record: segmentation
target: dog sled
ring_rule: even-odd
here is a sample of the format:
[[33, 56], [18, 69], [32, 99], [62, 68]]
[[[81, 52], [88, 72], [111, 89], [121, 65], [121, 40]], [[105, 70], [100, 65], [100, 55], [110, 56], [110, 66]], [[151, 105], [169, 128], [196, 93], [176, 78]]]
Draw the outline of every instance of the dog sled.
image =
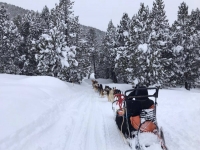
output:
[[[145, 150], [151, 147], [151, 148], [155, 147], [155, 149], [166, 150], [168, 150], [165, 144], [164, 134], [162, 128], [163, 127], [159, 128], [157, 121], [156, 114], [157, 101], [159, 89], [159, 87], [148, 88], [144, 87], [137, 87], [137, 88], [125, 91], [125, 93], [123, 94], [116, 94], [115, 96], [116, 100], [112, 103], [112, 107], [114, 110], [113, 104], [116, 103], [119, 107], [116, 112], [116, 118], [115, 120], [118, 127], [125, 142], [132, 148], [132, 146], [135, 141], [135, 149], [138, 150]], [[151, 95], [148, 94], [148, 90], [154, 90], [155, 92]], [[153, 99], [155, 100], [148, 99], [151, 97], [155, 98]]]

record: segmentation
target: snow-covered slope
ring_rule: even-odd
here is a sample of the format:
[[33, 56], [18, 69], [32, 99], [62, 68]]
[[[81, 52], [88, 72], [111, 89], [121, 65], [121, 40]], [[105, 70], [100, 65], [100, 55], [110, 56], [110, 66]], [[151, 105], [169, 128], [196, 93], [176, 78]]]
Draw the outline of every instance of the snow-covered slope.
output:
[[[92, 89], [91, 80], [85, 79], [81, 85], [74, 85], [70, 83], [66, 83], [52, 77], [34, 77], [0, 74], [0, 150], [129, 150], [130, 148], [124, 142], [118, 130], [114, 121], [114, 114], [111, 108], [111, 103], [107, 101], [106, 97], [102, 98]], [[162, 89], [159, 94], [157, 116], [158, 124], [164, 128], [166, 143], [169, 149], [170, 150], [198, 150], [200, 141], [200, 128], [198, 127], [200, 123], [200, 89], [193, 89], [189, 92], [182, 88], [177, 88], [175, 89]], [[99, 83], [103, 83], [103, 86], [108, 85], [111, 87], [115, 87], [123, 91], [131, 88], [131, 85], [125, 84], [115, 84], [108, 80], [99, 79]]]

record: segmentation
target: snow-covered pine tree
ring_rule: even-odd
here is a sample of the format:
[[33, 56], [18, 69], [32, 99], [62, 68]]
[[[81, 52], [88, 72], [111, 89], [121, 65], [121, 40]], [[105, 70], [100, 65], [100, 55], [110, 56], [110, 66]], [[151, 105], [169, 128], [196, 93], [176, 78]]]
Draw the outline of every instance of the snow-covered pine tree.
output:
[[149, 10], [148, 6], [145, 7], [144, 3], [141, 3], [140, 8], [137, 14], [137, 17], [134, 24], [135, 24], [135, 33], [136, 35], [134, 36], [137, 36], [137, 41], [138, 39], [137, 43], [140, 44], [148, 43], [148, 37], [150, 30], [149, 32], [148, 25], [150, 24], [148, 24], [151, 18], [149, 18]]
[[129, 27], [130, 19], [127, 13], [124, 13], [120, 22], [120, 23], [117, 27], [117, 34], [118, 32], [117, 37], [117, 46], [122, 46], [126, 45], [129, 40]]
[[196, 69], [198, 68], [194, 68], [195, 64], [196, 49], [194, 45], [197, 45], [194, 39], [198, 40], [197, 39], [195, 33], [196, 31], [195, 26], [194, 11], [191, 16], [188, 13], [188, 6], [183, 1], [179, 7], [178, 14], [178, 18], [175, 22], [172, 27], [173, 33], [173, 44], [174, 44], [173, 48], [176, 54], [175, 62], [177, 63], [177, 68], [178, 68], [175, 73], [177, 76], [177, 83], [180, 84], [184, 84], [185, 81], [190, 82], [194, 82], [197, 76], [195, 72], [191, 71]]
[[22, 37], [22, 38], [19, 49], [20, 60], [20, 64], [19, 65], [21, 69], [22, 73], [22, 74], [27, 75], [36, 75], [36, 67], [37, 65], [35, 59], [35, 51], [32, 51], [33, 42], [32, 44], [32, 42], [34, 37], [37, 38], [39, 38], [39, 35], [43, 32], [41, 31], [39, 26], [37, 27], [34, 26], [35, 16], [35, 12], [32, 11], [27, 14], [24, 15], [21, 20], [17, 20], [22, 24], [18, 25], [18, 27], [19, 31]]
[[97, 73], [96, 77], [99, 78], [101, 78], [108, 79], [108, 75], [109, 77], [107, 70], [106, 66], [107, 68], [108, 66], [106, 64], [107, 61], [105, 57], [104, 50], [103, 51], [104, 48], [101, 44], [101, 51], [99, 51], [97, 64], [96, 69], [96, 73]]
[[[124, 56], [128, 57], [127, 66], [128, 66], [126, 70], [127, 78], [128, 82], [134, 83], [136, 78], [137, 80], [140, 76], [140, 74], [141, 66], [137, 64], [141, 63], [138, 61], [141, 59], [139, 59], [142, 54], [142, 51], [138, 50], [138, 47], [140, 43], [139, 41], [140, 41], [138, 34], [138, 27], [137, 22], [138, 24], [137, 15], [134, 15], [131, 20], [129, 26], [130, 27], [129, 30], [130, 41], [127, 45], [127, 54]], [[142, 22], [141, 23], [142, 25]]]
[[2, 73], [6, 73], [7, 57], [8, 57], [6, 53], [8, 48], [7, 44], [8, 42], [8, 32], [9, 22], [9, 18], [6, 10], [3, 4], [0, 8], [0, 72]]
[[86, 37], [88, 52], [90, 59], [91, 65], [93, 69], [93, 70], [90, 70], [90, 75], [92, 72], [93, 71], [94, 71], [96, 77], [97, 72], [95, 71], [97, 71], [96, 68], [98, 57], [97, 41], [97, 36], [95, 30], [92, 28], [91, 27], [87, 33]]
[[194, 84], [199, 79], [200, 75], [199, 76], [200, 70], [199, 71], [200, 66], [197, 64], [199, 64], [200, 52], [200, 42], [199, 44], [200, 36], [200, 27], [199, 29], [200, 23], [200, 13], [199, 9], [196, 9], [196, 11], [192, 10], [191, 15], [189, 15], [188, 25], [189, 27], [187, 29], [188, 35], [190, 35], [188, 44], [187, 49], [189, 49], [187, 53], [189, 55], [186, 58], [187, 63], [185, 64], [189, 67], [188, 72], [189, 72], [188, 81], [193, 83]]
[[117, 43], [116, 44], [117, 38], [117, 36], [116, 27], [113, 25], [112, 20], [108, 23], [108, 26], [107, 31], [102, 43], [102, 49], [100, 54], [99, 67], [100, 67], [99, 69], [104, 77], [104, 78], [108, 79], [109, 78], [113, 80], [115, 82], [117, 82], [115, 73], [114, 69], [115, 65], [116, 52], [115, 48]]
[[129, 29], [130, 19], [127, 13], [124, 13], [122, 16], [122, 20], [121, 18], [120, 23], [117, 27], [117, 37], [115, 46], [116, 48], [111, 51], [115, 57], [115, 59], [113, 62], [115, 68], [114, 71], [117, 75], [117, 78], [118, 82], [127, 82], [128, 75], [129, 69], [126, 69], [130, 67], [128, 66], [129, 58], [130, 56], [126, 53], [128, 53], [128, 47], [130, 40], [129, 35], [130, 37]]
[[20, 36], [18, 32], [17, 28], [13, 22], [9, 20], [7, 12], [4, 6], [1, 6], [0, 11], [0, 56], [0, 72], [3, 73], [11, 73], [18, 74], [20, 73], [20, 69], [18, 67], [18, 62], [19, 55], [17, 50], [18, 50], [19, 43], [20, 39]]
[[196, 80], [199, 80], [200, 76], [200, 11], [198, 7], [195, 11], [194, 28], [195, 26], [196, 31], [194, 35], [194, 42], [195, 40], [194, 48], [196, 55], [194, 67], [195, 68], [197, 72], [197, 76]]
[[40, 15], [42, 19], [42, 23], [44, 27], [43, 28], [47, 30], [50, 28], [50, 23], [49, 25], [50, 21], [50, 11], [48, 7], [46, 6], [45, 6], [42, 11]]
[[[68, 46], [71, 47], [76, 46], [77, 50], [77, 55], [75, 59], [79, 62], [82, 60], [82, 59], [77, 56], [81, 56], [83, 51], [81, 50], [83, 47], [82, 48], [78, 47], [78, 46], [83, 44], [80, 44], [81, 39], [80, 38], [81, 31], [80, 28], [79, 20], [78, 16], [75, 16], [72, 9], [73, 7], [74, 2], [72, 2], [69, 0], [60, 0], [59, 5], [59, 6], [63, 13], [62, 20], [64, 20], [65, 24], [66, 24], [65, 29], [65, 39], [67, 43]], [[73, 78], [73, 79], [70, 80], [74, 80], [78, 82], [78, 80], [82, 80], [78, 77], [80, 77], [79, 72], [78, 74], [77, 69], [80, 70], [82, 69], [79, 69], [79, 65], [77, 66], [73, 66], [73, 65], [68, 68], [69, 76]], [[83, 68], [82, 70], [84, 70]], [[80, 58], [80, 61], [79, 60]]]
[[153, 84], [157, 84], [162, 85], [169, 82], [169, 79], [172, 75], [170, 66], [170, 62], [172, 58], [172, 53], [168, 47], [169, 43], [171, 42], [169, 28], [169, 24], [167, 18], [166, 20], [166, 15], [164, 9], [164, 2], [161, 0], [155, 0], [155, 2], [153, 2], [153, 7], [149, 19], [153, 19], [154, 20], [150, 21], [152, 23], [150, 29], [151, 32], [148, 41], [149, 45], [148, 45], [146, 53], [147, 53], [146, 64], [147, 64], [144, 74], [145, 72], [145, 79], [144, 83], [148, 86]]
[[80, 38], [81, 31], [79, 22], [79, 18], [78, 16], [70, 15], [73, 17], [70, 19], [69, 34], [69, 39], [70, 43], [68, 44], [73, 45], [77, 45], [77, 47], [81, 39]]
[[134, 79], [140, 82], [145, 82], [143, 81], [147, 78], [145, 75], [145, 71], [143, 71], [147, 68], [146, 61], [146, 52], [148, 48], [149, 41], [148, 40], [149, 35], [151, 30], [149, 28], [150, 21], [152, 21], [150, 17], [149, 16], [149, 10], [148, 6], [145, 6], [144, 3], [141, 3], [140, 8], [138, 11], [137, 15], [134, 15], [131, 20], [130, 27], [130, 51], [129, 53], [130, 57], [129, 63], [130, 69], [130, 75], [129, 79], [130, 79], [132, 83]]
[[83, 78], [88, 76], [89, 73], [91, 69], [91, 64], [90, 59], [88, 53], [89, 53], [89, 49], [88, 49], [86, 41], [83, 38], [80, 42], [79, 40], [79, 44], [76, 50], [76, 56], [75, 58], [78, 62], [78, 67], [77, 65], [74, 69], [74, 72], [76, 72], [76, 75], [75, 73], [72, 80], [75, 82], [79, 82], [82, 81]]
[[9, 22], [8, 37], [8, 42], [7, 44], [8, 48], [6, 54], [7, 52], [8, 59], [7, 57], [7, 62], [8, 64], [6, 68], [7, 68], [7, 72], [6, 73], [16, 74], [20, 74], [21, 72], [20, 68], [19, 67], [19, 62], [20, 62], [19, 58], [19, 54], [18, 49], [19, 49], [20, 41], [21, 37], [15, 24], [11, 21]]
[[91, 69], [89, 61], [89, 58], [87, 46], [85, 39], [82, 39], [80, 26], [78, 17], [74, 17], [72, 14], [72, 18], [69, 20], [73, 23], [71, 23], [69, 29], [70, 35], [69, 33], [70, 38], [69, 39], [70, 45], [75, 45], [76, 47], [76, 54], [75, 59], [77, 60], [78, 64], [78, 66], [73, 66], [73, 65], [69, 68], [67, 69], [70, 69], [70, 73], [72, 78], [71, 80], [75, 81], [73, 82], [78, 82], [82, 81], [83, 77], [87, 76], [89, 74], [89, 70]]
[[49, 31], [49, 34], [42, 34], [40, 38], [39, 49], [39, 54], [36, 54], [36, 58], [38, 62], [38, 68], [39, 72], [43, 75], [48, 75], [60, 78], [61, 79], [67, 81], [69, 81], [69, 76], [66, 72], [68, 67], [73, 64], [76, 65], [77, 63], [75, 59], [74, 58], [76, 53], [75, 49], [71, 48], [70, 48], [66, 45], [64, 33], [59, 31], [58, 28], [55, 27]]
[[110, 57], [109, 51], [109, 47], [107, 46], [108, 42], [107, 43], [108, 38], [105, 36], [102, 41], [101, 49], [103, 50], [101, 50], [102, 54], [101, 52], [99, 59], [100, 57], [99, 63], [101, 63], [101, 65], [99, 65], [98, 69], [99, 77], [102, 78], [109, 79], [109, 73], [110, 61], [109, 57]]
[[71, 40], [72, 42], [71, 38], [74, 38], [75, 35], [73, 34], [74, 30], [73, 31], [73, 26], [75, 22], [78, 23], [74, 17], [73, 11], [72, 10], [74, 2], [72, 2], [69, 0], [60, 0], [59, 5], [60, 8], [62, 9], [63, 13], [62, 19], [65, 23], [66, 24], [65, 31], [66, 41], [68, 46], [71, 46], [72, 45]]
[[65, 36], [65, 31], [66, 25], [64, 20], [63, 19], [63, 15], [64, 13], [60, 6], [56, 6], [56, 8], [51, 10], [50, 23], [50, 30], [47, 30], [45, 34], [40, 35], [40, 39], [38, 42], [38, 49], [39, 51], [37, 55], [36, 53], [36, 57], [38, 64], [38, 69], [41, 74], [51, 75], [52, 76], [57, 77], [63, 80], [68, 81], [70, 80], [71, 76], [69, 69], [72, 65], [77, 66], [78, 62], [74, 59], [76, 54], [76, 47], [74, 46], [69, 47], [67, 44]]
[[133, 49], [127, 46], [123, 46], [125, 47], [120, 47], [116, 48], [117, 54], [115, 60], [115, 70], [117, 77], [117, 81], [120, 82], [126, 82], [124, 83], [130, 82], [130, 81], [132, 74], [131, 75], [132, 70], [131, 66], [133, 65], [130, 66], [130, 59], [132, 55], [131, 56], [129, 52]]

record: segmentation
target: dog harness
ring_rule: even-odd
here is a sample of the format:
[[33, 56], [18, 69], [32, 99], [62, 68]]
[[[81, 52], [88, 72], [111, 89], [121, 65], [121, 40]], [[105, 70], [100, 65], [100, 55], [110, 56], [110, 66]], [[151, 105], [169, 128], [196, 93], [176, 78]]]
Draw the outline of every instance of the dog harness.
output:
[[115, 94], [114, 97], [117, 97], [117, 103], [115, 104], [118, 104], [121, 110], [122, 108], [122, 103], [125, 98], [123, 94]]

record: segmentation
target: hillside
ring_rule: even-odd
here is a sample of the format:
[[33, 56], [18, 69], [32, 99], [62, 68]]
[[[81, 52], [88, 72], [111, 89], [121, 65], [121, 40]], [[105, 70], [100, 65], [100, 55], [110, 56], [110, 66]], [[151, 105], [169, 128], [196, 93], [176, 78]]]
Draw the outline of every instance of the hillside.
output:
[[82, 35], [84, 35], [90, 30], [88, 29], [92, 29], [91, 28], [95, 30], [97, 38], [98, 45], [99, 44], [101, 44], [102, 40], [105, 35], [105, 32], [95, 28], [83, 25], [79, 26], [81, 27]]
[[9, 14], [9, 16], [11, 19], [17, 16], [17, 15], [21, 15], [25, 14], [29, 12], [29, 10], [25, 9], [22, 8], [14, 5], [1, 2], [0, 1], [0, 5], [4, 5], [7, 10]]
[[[17, 16], [17, 15], [21, 15], [25, 14], [29, 11], [31, 10], [24, 9], [20, 7], [14, 5], [1, 2], [0, 1], [0, 5], [4, 5], [7, 9], [8, 10], [9, 16], [11, 19]], [[81, 25], [82, 35], [85, 35], [89, 30], [89, 29], [93, 28], [95, 30], [97, 37], [98, 44], [101, 44], [103, 37], [105, 36], [105, 32], [100, 30], [93, 27], [85, 26], [86, 25]]]

